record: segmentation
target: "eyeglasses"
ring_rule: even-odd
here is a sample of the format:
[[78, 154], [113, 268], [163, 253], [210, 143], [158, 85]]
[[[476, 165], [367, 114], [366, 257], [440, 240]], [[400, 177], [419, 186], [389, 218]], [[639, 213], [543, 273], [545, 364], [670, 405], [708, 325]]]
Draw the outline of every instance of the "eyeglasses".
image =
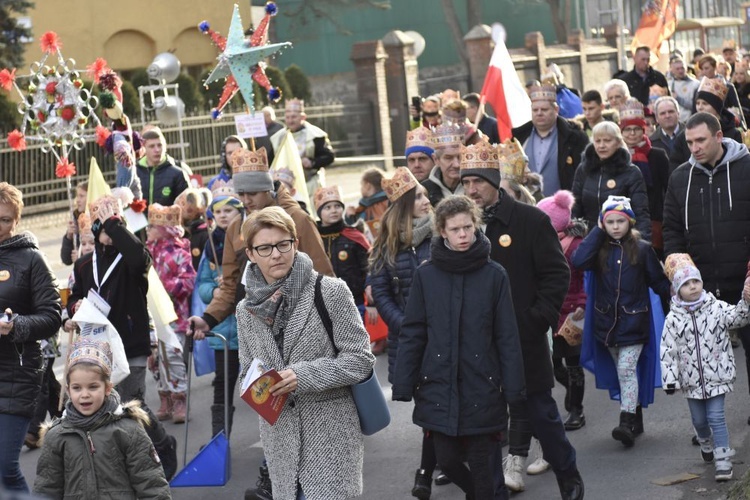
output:
[[623, 129], [622, 128], [622, 133], [627, 133], [629, 134], [641, 132], [644, 130], [640, 127], [627, 127]]
[[288, 253], [293, 247], [295, 239], [290, 239], [286, 240], [283, 240], [273, 245], [261, 245], [251, 248], [261, 257], [268, 257], [272, 255], [274, 249], [276, 249], [281, 253]]

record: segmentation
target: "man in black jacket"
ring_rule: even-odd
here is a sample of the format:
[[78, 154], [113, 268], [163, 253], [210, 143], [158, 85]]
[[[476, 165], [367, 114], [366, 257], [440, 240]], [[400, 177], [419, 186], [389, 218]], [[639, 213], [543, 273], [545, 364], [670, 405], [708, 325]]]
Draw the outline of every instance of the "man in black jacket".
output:
[[142, 136], [146, 153], [138, 162], [136, 171], [140, 181], [144, 198], [149, 205], [156, 203], [166, 206], [171, 206], [179, 194], [188, 187], [188, 178], [186, 173], [176, 161], [166, 154], [166, 141], [160, 129], [154, 127], [144, 132]]
[[658, 85], [668, 90], [668, 83], [664, 75], [650, 66], [650, 48], [646, 46], [642, 46], [637, 48], [633, 56], [634, 66], [632, 70], [619, 77], [619, 78], [627, 83], [632, 97], [636, 98], [646, 106], [649, 104], [650, 87], [653, 85]]
[[652, 147], [662, 148], [670, 156], [675, 150], [675, 143], [678, 135], [685, 126], [679, 122], [680, 110], [677, 100], [673, 97], [669, 96], [663, 96], [656, 100], [653, 107], [658, 127], [650, 137]]
[[[555, 472], [563, 499], [583, 499], [583, 481], [577, 468], [575, 450], [567, 439], [562, 421], [551, 391], [555, 383], [547, 333], [558, 322], [560, 310], [569, 286], [570, 272], [555, 231], [548, 216], [535, 207], [518, 202], [499, 189], [500, 173], [498, 162], [497, 168], [461, 168], [461, 178], [465, 193], [483, 210], [484, 232], [491, 244], [490, 258], [503, 266], [508, 271], [525, 369], [527, 399], [525, 403], [515, 403], [511, 411], [510, 445], [529, 448], [532, 433], [540, 440], [545, 457]], [[514, 415], [521, 415], [520, 422], [513, 423]], [[515, 432], [520, 443], [515, 443]]]
[[498, 129], [497, 119], [488, 115], [485, 108], [480, 105], [480, 96], [476, 93], [471, 93], [463, 96], [463, 100], [467, 103], [467, 119], [474, 125], [481, 106], [482, 110], [482, 114], [477, 127], [487, 138], [490, 144], [497, 144], [501, 142]]
[[561, 189], [571, 190], [575, 171], [580, 162], [582, 153], [589, 142], [588, 136], [577, 126], [557, 115], [559, 110], [556, 100], [556, 89], [552, 86], [533, 86], [528, 90], [532, 104], [532, 120], [513, 130], [512, 135], [522, 144], [529, 159], [530, 170], [543, 176], [544, 196], [549, 196]]

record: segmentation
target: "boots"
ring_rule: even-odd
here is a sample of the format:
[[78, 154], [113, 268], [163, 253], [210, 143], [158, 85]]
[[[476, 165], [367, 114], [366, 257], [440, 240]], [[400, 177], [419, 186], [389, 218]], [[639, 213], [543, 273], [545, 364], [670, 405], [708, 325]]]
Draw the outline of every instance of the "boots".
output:
[[584, 496], [584, 484], [581, 476], [575, 465], [571, 470], [557, 474], [557, 480], [562, 500], [583, 500]]
[[[226, 429], [224, 424], [225, 418], [224, 405], [211, 405], [212, 429], [212, 436], [214, 436]], [[226, 427], [227, 439], [231, 433], [233, 420], [233, 415], [235, 410], [235, 406], [229, 407], [229, 421]]]
[[635, 416], [636, 415], [633, 426], [633, 432], [636, 437], [644, 433], [643, 419], [642, 406], [637, 404]]
[[177, 470], [177, 453], [176, 455], [177, 443], [175, 437], [164, 433], [163, 438], [159, 441], [153, 443], [162, 465], [167, 481], [171, 480]]
[[733, 473], [731, 457], [735, 455], [735, 450], [727, 447], [722, 447], [720, 448], [715, 448], [713, 453], [715, 458], [715, 481], [720, 482], [727, 481], [732, 479]]
[[417, 469], [415, 477], [414, 485], [411, 491], [411, 495], [421, 500], [429, 500], [431, 495], [431, 487], [432, 479], [431, 475], [428, 475], [424, 469]]
[[186, 393], [182, 392], [183, 393], [172, 393], [171, 397], [173, 405], [172, 410], [172, 419], [173, 423], [177, 424], [184, 423], [186, 419]]
[[621, 411], [619, 425], [612, 430], [612, 437], [616, 440], [620, 441], [627, 447], [632, 447], [635, 440], [635, 436], [633, 429], [636, 417], [636, 413], [630, 413]]
[[258, 480], [257, 480], [255, 489], [247, 489], [245, 492], [245, 500], [273, 500], [272, 491], [272, 485], [268, 469], [266, 465], [262, 465], [259, 469], [260, 473]]
[[582, 367], [577, 366], [568, 368], [570, 379], [570, 384], [568, 392], [570, 395], [570, 408], [569, 413], [564, 423], [564, 428], [569, 431], [580, 429], [586, 424], [582, 403], [584, 395], [585, 381]]
[[160, 401], [160, 406], [156, 413], [158, 420], [163, 421], [172, 418], [173, 407], [173, 403], [171, 395], [173, 393], [166, 391], [159, 391]]
[[522, 471], [525, 459], [525, 457], [510, 454], [503, 458], [503, 472], [505, 480], [505, 484], [508, 489], [514, 492], [524, 491], [525, 487], [522, 475]]
[[711, 441], [711, 436], [704, 438], [696, 438], [700, 446], [701, 456], [704, 462], [709, 463], [714, 460], [714, 454], [713, 447]]

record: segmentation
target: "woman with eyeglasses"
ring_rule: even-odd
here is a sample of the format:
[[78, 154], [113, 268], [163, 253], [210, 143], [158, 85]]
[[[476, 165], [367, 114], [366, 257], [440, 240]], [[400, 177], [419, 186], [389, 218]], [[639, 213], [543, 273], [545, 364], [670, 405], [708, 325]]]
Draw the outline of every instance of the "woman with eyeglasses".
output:
[[[283, 409], [273, 427], [260, 418], [260, 433], [271, 479], [274, 498], [299, 500], [323, 498], [334, 500], [351, 498], [362, 494], [363, 440], [357, 411], [349, 386], [368, 378], [376, 361], [369, 348], [369, 338], [348, 287], [340, 280], [323, 276], [314, 271], [312, 260], [297, 249], [298, 241], [296, 227], [291, 217], [281, 207], [268, 207], [252, 214], [241, 228], [250, 264], [245, 273], [246, 297], [237, 306], [239, 353], [241, 366], [246, 371], [254, 359], [260, 360], [266, 368], [277, 370], [283, 379], [269, 388], [273, 396], [289, 394]], [[319, 285], [319, 296], [333, 321], [331, 342], [315, 303], [316, 289]]]

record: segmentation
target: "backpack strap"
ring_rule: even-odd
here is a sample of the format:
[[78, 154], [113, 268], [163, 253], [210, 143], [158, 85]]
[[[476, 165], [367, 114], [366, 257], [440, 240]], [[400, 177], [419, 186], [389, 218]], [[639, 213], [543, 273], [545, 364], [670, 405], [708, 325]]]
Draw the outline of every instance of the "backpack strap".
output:
[[323, 278], [323, 274], [318, 274], [315, 284], [314, 302], [319, 316], [325, 328], [334, 350], [336, 356], [338, 355], [339, 351], [334, 341], [333, 334], [333, 325], [328, 311], [325, 305], [321, 289], [321, 282]]

